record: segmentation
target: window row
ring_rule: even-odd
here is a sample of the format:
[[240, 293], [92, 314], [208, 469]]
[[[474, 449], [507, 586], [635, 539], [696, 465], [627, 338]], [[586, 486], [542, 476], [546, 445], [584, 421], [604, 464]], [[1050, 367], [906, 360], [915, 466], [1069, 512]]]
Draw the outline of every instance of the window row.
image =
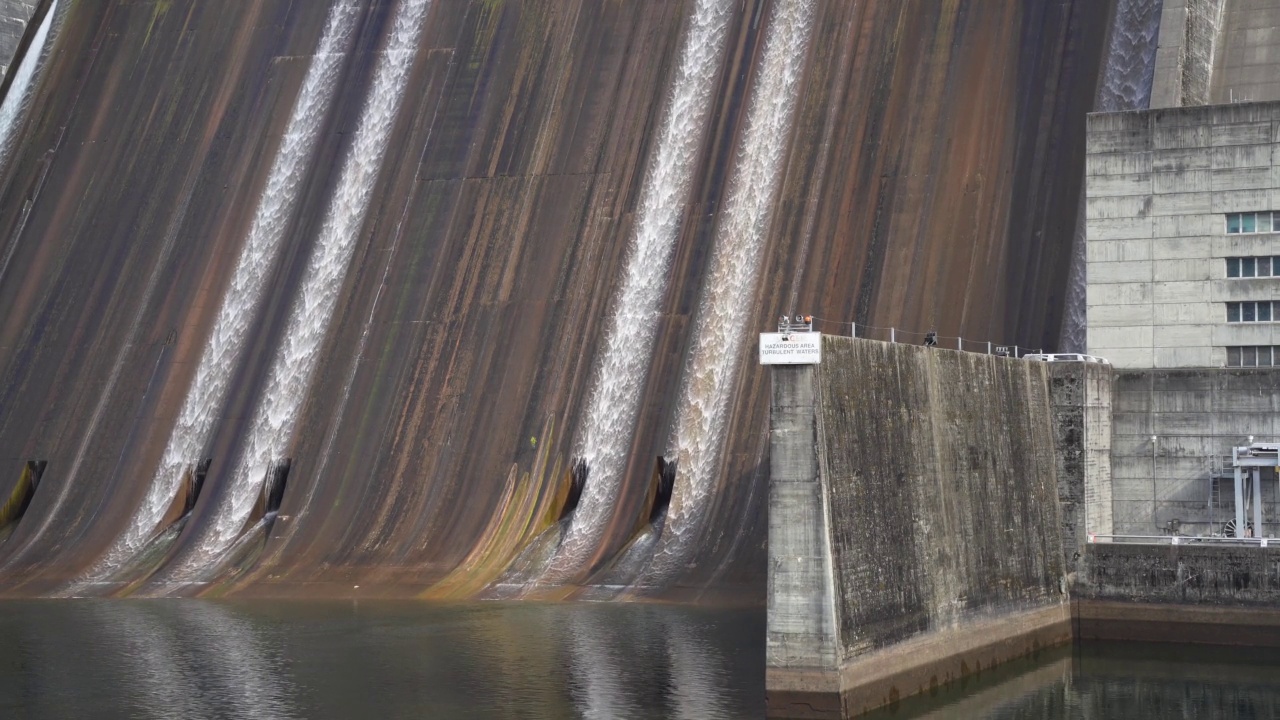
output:
[[1268, 367], [1280, 364], [1280, 346], [1237, 346], [1235, 347], [1227, 347], [1227, 367]]
[[1248, 257], [1226, 258], [1226, 272], [1228, 278], [1280, 277], [1280, 256], [1273, 257]]
[[1228, 323], [1272, 322], [1274, 318], [1280, 319], [1280, 302], [1272, 301], [1247, 301], [1243, 302], [1226, 302], [1227, 312], [1227, 319]]
[[1265, 233], [1274, 232], [1280, 232], [1280, 212], [1262, 211], [1264, 212], [1232, 213], [1226, 215], [1227, 234]]

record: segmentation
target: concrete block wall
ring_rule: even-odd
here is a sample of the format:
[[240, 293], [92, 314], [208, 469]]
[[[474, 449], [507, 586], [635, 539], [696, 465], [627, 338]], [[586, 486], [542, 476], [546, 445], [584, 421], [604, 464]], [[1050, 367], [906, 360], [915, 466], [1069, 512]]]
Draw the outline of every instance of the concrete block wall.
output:
[[[1231, 481], [1224, 483], [1211, 503], [1210, 470], [1213, 456], [1229, 455], [1231, 447], [1245, 445], [1252, 434], [1256, 441], [1280, 441], [1280, 370], [1207, 368], [1203, 369], [1118, 371], [1113, 385], [1112, 474], [1112, 509], [1115, 534], [1158, 535], [1171, 519], [1181, 520], [1183, 534], [1198, 535], [1219, 531], [1235, 510]], [[1264, 536], [1280, 536], [1275, 471], [1263, 471]]]
[[0, 0], [0, 77], [4, 77], [7, 73], [30, 19], [34, 13], [40, 0]]
[[1224, 366], [1227, 345], [1280, 345], [1280, 323], [1226, 323], [1226, 302], [1280, 298], [1280, 278], [1227, 279], [1224, 257], [1280, 255], [1280, 234], [1226, 235], [1226, 213], [1280, 210], [1280, 103], [1256, 103], [1090, 115], [1087, 124], [1086, 194], [1088, 352], [1108, 358], [1118, 368]]

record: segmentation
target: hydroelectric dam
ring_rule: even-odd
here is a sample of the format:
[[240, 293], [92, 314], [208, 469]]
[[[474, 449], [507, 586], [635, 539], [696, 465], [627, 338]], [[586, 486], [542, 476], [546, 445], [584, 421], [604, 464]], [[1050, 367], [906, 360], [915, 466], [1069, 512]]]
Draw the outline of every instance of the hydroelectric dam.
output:
[[0, 595], [673, 599], [764, 605], [767, 572], [770, 378], [756, 363], [755, 336], [781, 313], [812, 312], [820, 331], [894, 327], [1026, 347], [1055, 348], [1067, 318], [1084, 306], [1069, 286], [1084, 204], [1085, 114], [1095, 108], [1123, 1], [673, 0], [665, 3], [574, 0], [248, 0], [228, 5], [198, 0], [43, 0], [3, 6], [26, 18], [4, 81], [0, 123], [0, 566]]

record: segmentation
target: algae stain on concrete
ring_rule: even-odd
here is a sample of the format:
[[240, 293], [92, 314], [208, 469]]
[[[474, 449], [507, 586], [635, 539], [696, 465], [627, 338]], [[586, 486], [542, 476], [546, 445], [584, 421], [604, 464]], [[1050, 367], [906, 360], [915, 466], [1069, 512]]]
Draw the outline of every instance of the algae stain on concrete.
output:
[[156, 0], [153, 6], [153, 11], [152, 16], [143, 39], [142, 47], [146, 47], [153, 31], [157, 23], [163, 15], [167, 14], [172, 6], [172, 0]]

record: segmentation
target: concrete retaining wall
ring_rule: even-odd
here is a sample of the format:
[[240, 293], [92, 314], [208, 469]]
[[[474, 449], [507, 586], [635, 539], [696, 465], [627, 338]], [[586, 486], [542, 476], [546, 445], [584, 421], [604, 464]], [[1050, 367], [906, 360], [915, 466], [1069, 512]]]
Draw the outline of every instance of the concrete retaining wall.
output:
[[[1121, 371], [1115, 378], [1112, 461], [1114, 526], [1117, 534], [1158, 535], [1173, 518], [1180, 521], [1183, 534], [1198, 535], [1219, 531], [1235, 510], [1231, 480], [1211, 486], [1210, 472], [1214, 456], [1229, 455], [1232, 447], [1248, 444], [1249, 435], [1262, 442], [1280, 439], [1280, 369], [1208, 369]], [[1263, 536], [1280, 536], [1280, 518], [1274, 469], [1263, 469]]]
[[[878, 706], [1069, 636], [1063, 581], [1062, 531], [1047, 364], [874, 341], [827, 337], [823, 342], [824, 363], [811, 369], [775, 368], [772, 450], [768, 686], [771, 714], [786, 717], [830, 717]], [[809, 438], [804, 411], [813, 406], [817, 482], [803, 453]], [[813, 545], [825, 528], [829, 556]], [[821, 625], [825, 612], [835, 613], [834, 633]], [[805, 607], [815, 615], [807, 625], [794, 619]], [[820, 571], [829, 562], [830, 584]]]
[[1075, 595], [1081, 599], [1184, 604], [1280, 606], [1280, 547], [1261, 548], [1256, 546], [1213, 546], [1196, 544], [1166, 545], [1144, 545], [1113, 543], [1098, 543], [1089, 546], [1085, 557], [1088, 569], [1083, 583], [1076, 584]]

